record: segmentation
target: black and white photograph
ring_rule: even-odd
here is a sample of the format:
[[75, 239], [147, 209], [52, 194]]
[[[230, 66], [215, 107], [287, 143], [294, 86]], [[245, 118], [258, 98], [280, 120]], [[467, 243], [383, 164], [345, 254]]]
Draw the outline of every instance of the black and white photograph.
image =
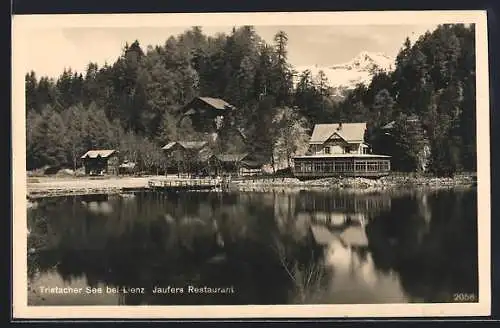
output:
[[456, 316], [488, 315], [490, 310], [490, 225], [488, 60], [485, 13], [480, 11], [428, 12], [411, 12], [65, 15], [29, 15], [13, 17], [13, 139], [14, 315], [35, 318], [131, 318]]

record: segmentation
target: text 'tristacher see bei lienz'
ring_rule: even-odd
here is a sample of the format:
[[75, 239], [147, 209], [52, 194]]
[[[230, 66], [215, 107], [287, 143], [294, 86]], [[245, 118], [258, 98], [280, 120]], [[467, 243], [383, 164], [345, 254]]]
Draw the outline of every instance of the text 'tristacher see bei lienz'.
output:
[[41, 294], [144, 294], [148, 293], [157, 294], [235, 294], [235, 289], [233, 286], [225, 287], [201, 286], [189, 285], [178, 287], [168, 285], [164, 287], [158, 286], [154, 286], [153, 288], [135, 287], [112, 287], [108, 286], [102, 287], [49, 287], [42, 286], [38, 288]]

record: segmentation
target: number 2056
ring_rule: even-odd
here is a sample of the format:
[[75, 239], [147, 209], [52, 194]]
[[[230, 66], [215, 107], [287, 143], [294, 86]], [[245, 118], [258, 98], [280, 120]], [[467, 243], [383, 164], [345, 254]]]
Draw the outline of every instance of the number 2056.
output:
[[475, 294], [471, 293], [456, 293], [454, 294], [453, 295], [453, 301], [456, 302], [473, 302], [477, 301], [477, 297]]

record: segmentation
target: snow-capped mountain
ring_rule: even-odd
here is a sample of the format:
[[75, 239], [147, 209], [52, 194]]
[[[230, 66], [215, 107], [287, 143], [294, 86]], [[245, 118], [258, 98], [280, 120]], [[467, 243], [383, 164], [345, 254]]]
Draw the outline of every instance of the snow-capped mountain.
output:
[[299, 73], [296, 79], [297, 83], [301, 73], [306, 70], [310, 70], [314, 79], [320, 71], [324, 72], [328, 80], [330, 86], [335, 89], [353, 89], [357, 84], [361, 83], [366, 84], [370, 83], [373, 73], [378, 70], [387, 71], [393, 70], [394, 66], [394, 59], [382, 53], [376, 53], [363, 51], [346, 63], [333, 65], [329, 67], [324, 67], [316, 65], [310, 66], [298, 66], [294, 69]]

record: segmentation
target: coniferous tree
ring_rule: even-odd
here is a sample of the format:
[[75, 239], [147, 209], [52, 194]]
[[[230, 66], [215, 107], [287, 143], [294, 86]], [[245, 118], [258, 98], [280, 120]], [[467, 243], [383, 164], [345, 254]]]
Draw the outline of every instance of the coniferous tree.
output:
[[[238, 107], [228, 118], [230, 123], [221, 130], [218, 141], [227, 152], [248, 148], [270, 156], [275, 153], [282, 128], [276, 119], [279, 109], [297, 107], [295, 119], [305, 118], [309, 134], [313, 124], [333, 122], [368, 122], [368, 139], [376, 150], [387, 153], [377, 136], [382, 133], [381, 127], [395, 120], [414, 115], [422, 124], [422, 134], [431, 148], [430, 170], [438, 174], [451, 174], [459, 170], [476, 170], [475, 50], [474, 25], [453, 24], [440, 26], [435, 30], [426, 33], [412, 44], [409, 39], [405, 40], [397, 57], [393, 72], [374, 72], [370, 85], [360, 85], [349, 91], [331, 89], [324, 74], [315, 77], [309, 72], [300, 72], [294, 87], [294, 72], [287, 59], [288, 36], [282, 31], [278, 32], [271, 44], [264, 42], [250, 25], [236, 28], [231, 33], [206, 37], [200, 27], [194, 27], [177, 36], [170, 36], [163, 45], [152, 46], [144, 53], [138, 41], [126, 45], [116, 62], [99, 66], [90, 62], [83, 75], [68, 68], [58, 77], [54, 79], [44, 76], [37, 78], [33, 71], [26, 74], [27, 164], [31, 169], [56, 164], [74, 168], [78, 152], [94, 148], [121, 147], [122, 139], [128, 136], [139, 149], [143, 139], [161, 146], [169, 141], [189, 137], [205, 141], [208, 136], [196, 132], [188, 122], [181, 124], [179, 109], [197, 95], [221, 98]], [[48, 120], [66, 134], [57, 140], [52, 153], [43, 154], [49, 146], [42, 137], [43, 133], [58, 134], [43, 122]], [[243, 131], [248, 144], [242, 145], [235, 136]], [[401, 128], [402, 135], [409, 132]]]
[[30, 111], [33, 111], [38, 110], [37, 97], [37, 84], [38, 84], [35, 72], [31, 71], [25, 75], [26, 101], [26, 114], [27, 116]]
[[66, 165], [66, 151], [67, 147], [66, 128], [60, 114], [48, 105], [42, 111], [40, 118], [36, 122], [35, 128], [31, 131], [28, 139], [31, 144], [28, 148], [29, 156], [33, 162], [29, 167], [38, 168], [47, 165], [53, 167], [58, 167]]
[[274, 74], [273, 83], [276, 87], [275, 94], [277, 105], [281, 106], [289, 103], [290, 101], [291, 91], [293, 87], [293, 79], [291, 67], [287, 62], [288, 50], [287, 51], [288, 39], [287, 34], [283, 31], [279, 31], [274, 37], [276, 55], [275, 56], [274, 68], [273, 70]]

